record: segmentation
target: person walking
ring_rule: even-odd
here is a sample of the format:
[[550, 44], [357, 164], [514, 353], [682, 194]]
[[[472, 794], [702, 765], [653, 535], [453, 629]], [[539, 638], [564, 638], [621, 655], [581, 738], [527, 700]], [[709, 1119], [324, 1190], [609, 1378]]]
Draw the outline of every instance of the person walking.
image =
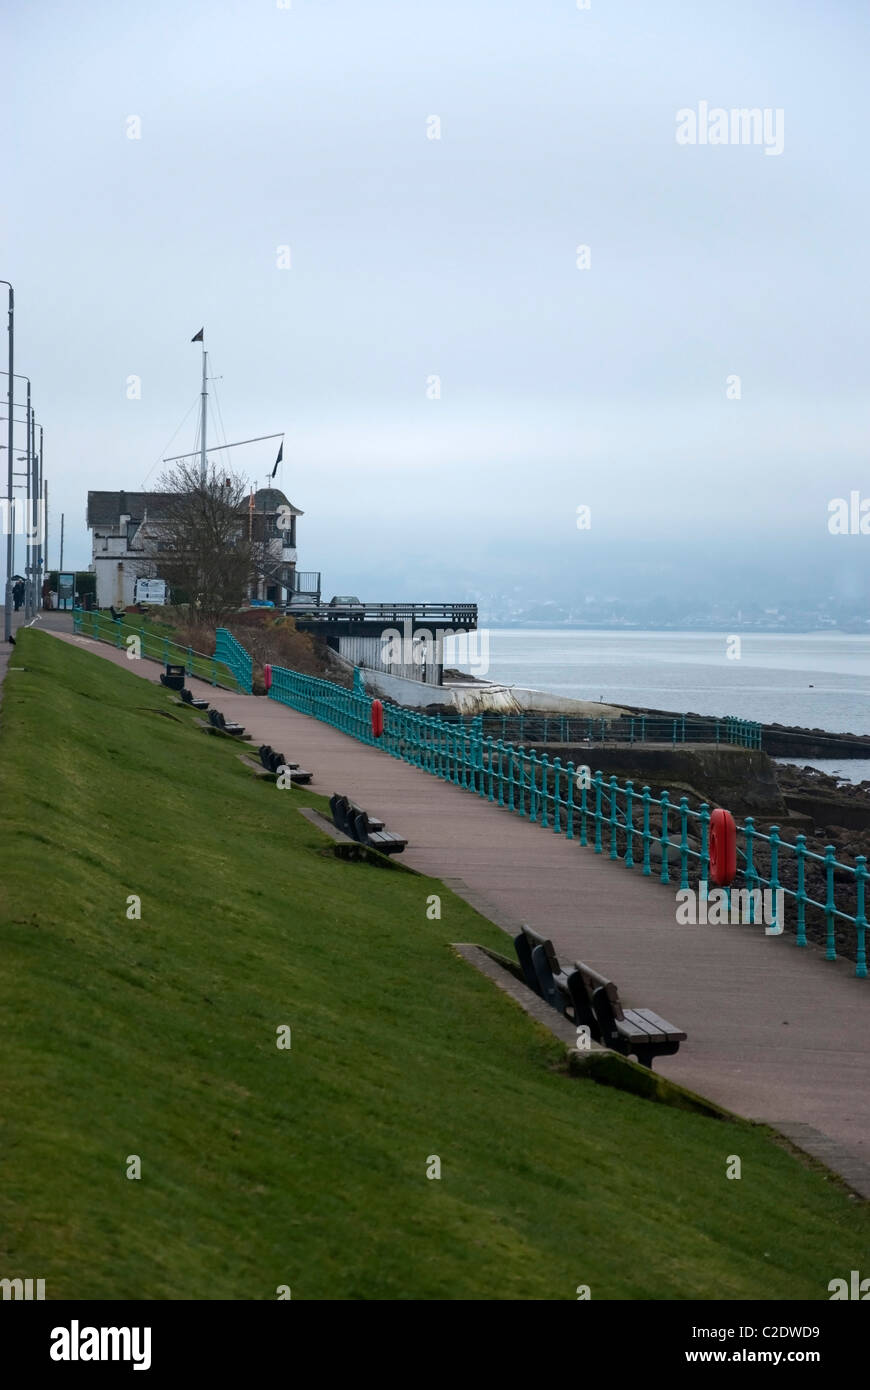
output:
[[23, 579], [18, 578], [13, 585], [12, 593], [14, 606], [14, 611], [19, 611], [23, 603], [25, 591], [25, 585]]

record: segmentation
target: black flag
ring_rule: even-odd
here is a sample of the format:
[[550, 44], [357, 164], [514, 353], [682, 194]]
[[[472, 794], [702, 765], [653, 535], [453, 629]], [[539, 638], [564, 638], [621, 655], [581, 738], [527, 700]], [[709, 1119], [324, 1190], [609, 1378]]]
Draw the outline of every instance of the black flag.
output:
[[282, 440], [274, 467], [271, 474], [271, 479], [274, 479], [276, 473], [279, 465], [283, 458], [283, 440]]
[[204, 341], [204, 328], [201, 328], [197, 334], [191, 339], [191, 342]]

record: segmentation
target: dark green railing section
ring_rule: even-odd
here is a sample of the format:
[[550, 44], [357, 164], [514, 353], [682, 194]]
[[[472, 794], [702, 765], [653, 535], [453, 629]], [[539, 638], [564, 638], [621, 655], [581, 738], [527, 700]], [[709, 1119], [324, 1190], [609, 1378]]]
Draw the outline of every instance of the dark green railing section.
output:
[[[493, 802], [555, 834], [561, 834], [625, 864], [683, 889], [709, 880], [709, 806], [691, 807], [685, 796], [672, 803], [666, 791], [656, 798], [647, 786], [640, 788], [580, 765], [495, 739], [480, 730], [480, 717], [472, 723], [417, 714], [391, 704], [384, 704], [384, 733], [377, 741], [371, 731], [371, 697], [323, 680], [274, 666], [269, 697], [317, 718], [365, 744], [380, 743], [388, 753]], [[865, 856], [858, 856], [853, 866], [837, 861], [833, 845], [820, 856], [807, 849], [805, 836], [798, 835], [794, 844], [781, 839], [776, 826], [766, 835], [756, 830], [752, 817], [738, 827], [738, 884], [733, 891], [744, 895], [748, 921], [759, 921], [756, 893], [770, 892], [773, 906], [779, 889], [795, 905], [796, 945], [807, 947], [807, 909], [824, 914], [827, 960], [836, 959], [838, 925], [855, 931], [856, 976], [867, 978], [865, 885], [868, 877]]]
[[685, 715], [673, 717], [658, 715], [623, 715], [611, 720], [599, 717], [584, 717], [525, 712], [515, 715], [484, 714], [463, 721], [482, 727], [483, 733], [506, 742], [540, 745], [554, 743], [603, 745], [609, 743], [668, 743], [675, 746], [682, 743], [706, 743], [732, 745], [753, 749], [762, 747], [762, 724], [729, 716], [720, 718], [703, 718]]
[[216, 628], [215, 659], [225, 664], [232, 673], [240, 690], [248, 694], [252, 693], [253, 662], [250, 655], [227, 629]]
[[74, 630], [82, 635], [109, 643], [131, 655], [131, 661], [137, 657], [164, 663], [183, 665], [187, 674], [208, 681], [213, 685], [233, 690], [239, 689], [239, 685], [232, 671], [216, 653], [212, 656], [197, 652], [192, 647], [178, 644], [165, 637], [149, 631], [145, 625], [138, 626], [113, 619], [99, 611], [73, 608]]

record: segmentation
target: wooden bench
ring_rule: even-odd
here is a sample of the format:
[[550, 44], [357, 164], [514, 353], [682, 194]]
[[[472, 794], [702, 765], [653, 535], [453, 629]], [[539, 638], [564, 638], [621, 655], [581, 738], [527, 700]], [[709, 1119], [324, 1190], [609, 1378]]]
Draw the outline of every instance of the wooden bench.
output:
[[575, 962], [572, 977], [580, 977], [600, 1025], [602, 1044], [626, 1055], [634, 1054], [643, 1065], [651, 1069], [654, 1056], [675, 1054], [688, 1034], [648, 1009], [622, 1009], [616, 984], [581, 962]]
[[362, 844], [386, 854], [400, 853], [407, 847], [407, 840], [387, 830], [381, 820], [369, 814], [346, 797], [335, 794], [329, 800], [335, 826], [352, 839]]
[[187, 705], [198, 710], [207, 710], [209, 706], [207, 700], [198, 699], [193, 696], [191, 691], [185, 687], [179, 692], [181, 701]]
[[373, 827], [380, 822], [373, 822], [363, 810], [354, 817], [354, 824], [356, 833], [354, 837], [361, 843], [388, 855], [403, 852], [407, 845], [407, 840], [383, 828], [378, 830]]
[[233, 722], [228, 722], [222, 712], [211, 707], [208, 711], [208, 717], [210, 724], [221, 732], [237, 737], [243, 736], [245, 733], [245, 727]]
[[[335, 795], [330, 800], [330, 805], [333, 815], [333, 822], [342, 832], [351, 838], [356, 839], [356, 818], [364, 813], [362, 808], [352, 802], [348, 798]], [[369, 831], [377, 833], [385, 829], [384, 822], [370, 814], [368, 820]]]
[[[363, 809], [344, 796], [334, 795], [330, 799], [330, 807], [333, 814], [333, 821], [337, 828], [352, 838], [355, 838], [355, 821], [357, 816], [363, 813]], [[384, 830], [384, 822], [370, 814], [368, 820], [370, 830], [377, 832]]]
[[651, 1069], [655, 1056], [675, 1054], [687, 1034], [648, 1009], [622, 1009], [616, 984], [581, 962], [575, 962], [571, 971], [562, 970], [550, 940], [525, 925], [513, 941], [526, 984], [577, 1026], [588, 1026], [592, 1040], [624, 1055], [635, 1055], [641, 1064]]
[[311, 782], [313, 774], [301, 768], [299, 764], [287, 760], [282, 753], [277, 752], [268, 745], [260, 745], [258, 751], [262, 767], [268, 772], [277, 777], [282, 772], [291, 779], [291, 784], [305, 785]]

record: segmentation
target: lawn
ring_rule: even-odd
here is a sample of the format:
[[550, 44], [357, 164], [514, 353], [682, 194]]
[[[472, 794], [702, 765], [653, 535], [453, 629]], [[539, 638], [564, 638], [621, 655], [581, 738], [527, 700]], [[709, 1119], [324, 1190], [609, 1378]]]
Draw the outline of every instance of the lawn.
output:
[[[246, 772], [230, 742], [205, 736], [162, 688], [38, 630], [20, 630], [0, 712], [0, 839], [3, 861], [0, 931], [0, 1277], [44, 1277], [48, 1298], [274, 1299], [279, 1285], [291, 1286], [293, 1299], [576, 1299], [577, 1285], [590, 1285], [592, 1299], [828, 1299], [827, 1282], [867, 1263], [868, 1207], [757, 1128], [679, 1111], [566, 1075], [559, 1046], [449, 947], [470, 940], [505, 950], [506, 937], [437, 882], [396, 869], [342, 862], [296, 807], [325, 803], [308, 789], [280, 790]], [[742, 1179], [725, 1179], [728, 1155], [742, 1157]], [[441, 895], [442, 919], [427, 918], [427, 897]], [[129, 895], [141, 898], [141, 921], [126, 917]], [[141, 1180], [126, 1177], [130, 1154], [141, 1159]], [[275, 1046], [280, 1026], [291, 1027], [291, 1048]], [[441, 1180], [425, 1176], [434, 1155], [441, 1159]]]

